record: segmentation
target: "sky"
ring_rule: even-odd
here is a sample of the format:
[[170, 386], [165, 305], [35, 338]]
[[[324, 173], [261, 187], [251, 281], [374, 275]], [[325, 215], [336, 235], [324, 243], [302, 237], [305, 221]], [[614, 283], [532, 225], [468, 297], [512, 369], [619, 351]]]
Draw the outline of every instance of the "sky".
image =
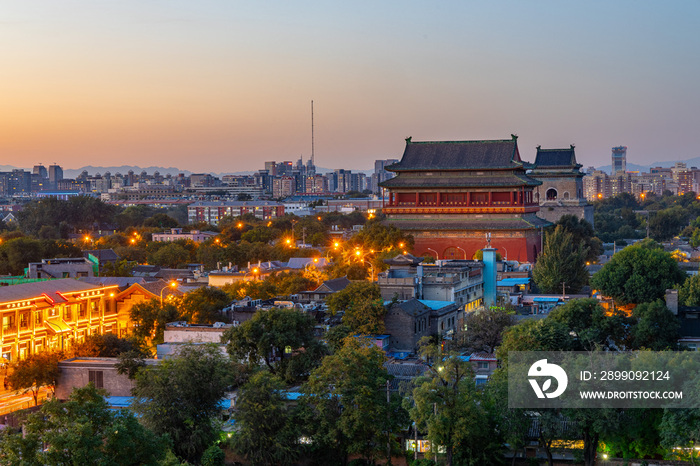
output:
[[537, 145], [551, 149], [575, 144], [578, 162], [587, 167], [610, 164], [611, 146], [627, 145], [627, 162], [642, 164], [700, 156], [696, 141], [700, 123], [700, 1], [553, 0], [507, 1], [397, 1], [75, 0], [0, 0], [0, 165], [28, 166], [57, 163], [64, 167], [132, 165], [174, 167], [195, 172], [219, 173], [262, 169], [265, 161], [308, 159], [311, 154], [311, 100], [314, 104], [314, 146], [318, 167], [370, 170], [375, 159], [400, 158], [408, 135], [415, 141], [503, 139], [517, 133], [521, 158], [533, 162]]

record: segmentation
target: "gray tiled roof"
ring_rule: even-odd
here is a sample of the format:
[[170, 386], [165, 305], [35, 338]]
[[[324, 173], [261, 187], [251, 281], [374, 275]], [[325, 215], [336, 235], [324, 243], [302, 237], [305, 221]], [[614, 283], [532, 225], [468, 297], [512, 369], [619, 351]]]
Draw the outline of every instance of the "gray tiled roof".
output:
[[413, 316], [420, 315], [424, 314], [426, 312], [430, 312], [430, 308], [422, 303], [418, 300], [414, 298], [413, 299], [396, 303], [392, 306], [398, 307], [408, 314]]
[[54, 280], [13, 285], [0, 287], [0, 302], [7, 302], [35, 298], [44, 294], [52, 297], [57, 291], [62, 293], [69, 292], [91, 290], [100, 288], [100, 286], [86, 283], [73, 279], [60, 279]]
[[575, 155], [574, 146], [566, 149], [543, 149], [538, 146], [537, 151], [536, 159], [534, 164], [536, 169], [544, 167], [560, 167], [564, 168], [577, 166]]
[[380, 183], [381, 187], [388, 188], [412, 187], [423, 188], [453, 188], [486, 187], [503, 186], [507, 187], [522, 186], [540, 186], [542, 182], [534, 179], [527, 175], [524, 173], [500, 173], [496, 176], [486, 175], [479, 175], [423, 176], [405, 176], [405, 173]]
[[414, 142], [408, 137], [403, 157], [400, 162], [385, 168], [390, 171], [419, 170], [470, 170], [508, 168], [522, 167], [523, 163], [520, 159], [517, 147], [517, 140], [514, 135], [512, 139], [502, 140], [462, 141], [427, 142]]

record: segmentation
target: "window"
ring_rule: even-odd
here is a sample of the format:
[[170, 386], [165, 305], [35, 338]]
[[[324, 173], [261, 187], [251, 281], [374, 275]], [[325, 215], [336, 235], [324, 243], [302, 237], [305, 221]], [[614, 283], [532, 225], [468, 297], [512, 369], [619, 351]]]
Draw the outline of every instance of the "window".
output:
[[43, 322], [43, 311], [36, 311], [35, 314], [35, 325], [41, 325]]
[[71, 320], [72, 316], [72, 311], [71, 306], [66, 306], [64, 310], [64, 320], [68, 320], [67, 321]]
[[487, 362], [478, 362], [478, 369], [489, 369], [489, 363]]
[[86, 314], [86, 303], [81, 303], [77, 306], [79, 306], [79, 318], [84, 318]]
[[24, 329], [28, 328], [29, 324], [29, 314], [28, 312], [24, 312], [19, 315], [20, 325], [20, 329]]
[[8, 331], [12, 331], [15, 330], [15, 320], [14, 315], [10, 315], [12, 316], [7, 316], [3, 317], [2, 325], [3, 329], [4, 332]]
[[100, 389], [104, 388], [103, 385], [103, 371], [99, 371], [89, 370], [88, 373], [89, 378], [89, 382], [93, 383], [95, 387], [95, 388]]
[[47, 310], [48, 317], [56, 317], [58, 314], [58, 310], [55, 308], [51, 308]]

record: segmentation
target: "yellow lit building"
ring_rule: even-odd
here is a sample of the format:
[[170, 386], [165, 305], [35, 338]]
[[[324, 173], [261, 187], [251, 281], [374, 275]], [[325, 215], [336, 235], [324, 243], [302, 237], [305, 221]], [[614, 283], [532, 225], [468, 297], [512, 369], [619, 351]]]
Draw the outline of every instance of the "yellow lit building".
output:
[[[81, 342], [88, 335], [106, 333], [119, 334], [118, 321], [128, 321], [128, 310], [118, 310], [116, 299], [119, 289], [116, 285], [95, 285], [71, 279], [61, 279], [0, 287], [0, 342], [1, 356], [11, 362], [25, 358], [30, 354], [50, 350], [68, 349], [75, 341]], [[118, 314], [127, 314], [120, 319]]]

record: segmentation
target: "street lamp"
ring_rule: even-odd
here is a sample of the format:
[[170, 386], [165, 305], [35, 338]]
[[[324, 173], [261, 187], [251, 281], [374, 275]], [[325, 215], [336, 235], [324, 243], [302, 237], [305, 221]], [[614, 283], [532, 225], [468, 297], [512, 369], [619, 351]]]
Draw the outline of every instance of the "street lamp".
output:
[[505, 252], [505, 261], [507, 261], [507, 254], [508, 256], [507, 250], [504, 246], [503, 248]]
[[253, 280], [255, 280], [255, 275], [258, 274], [259, 270], [258, 268], [253, 268], [253, 269], [245, 273], [243, 278], [245, 281], [245, 277], [250, 273], [253, 273]]
[[437, 251], [431, 248], [425, 248], [429, 251], [431, 251], [435, 253], [435, 256], [436, 260], [439, 260], [439, 256]]
[[456, 248], [464, 253], [464, 260], [467, 260], [467, 255], [466, 251], [462, 248], [460, 247], [456, 247]]
[[161, 308], [163, 305], [163, 291], [168, 288], [173, 288], [174, 290], [177, 286], [177, 282], [173, 281], [171, 282], [161, 289], [160, 294], [160, 302]]

